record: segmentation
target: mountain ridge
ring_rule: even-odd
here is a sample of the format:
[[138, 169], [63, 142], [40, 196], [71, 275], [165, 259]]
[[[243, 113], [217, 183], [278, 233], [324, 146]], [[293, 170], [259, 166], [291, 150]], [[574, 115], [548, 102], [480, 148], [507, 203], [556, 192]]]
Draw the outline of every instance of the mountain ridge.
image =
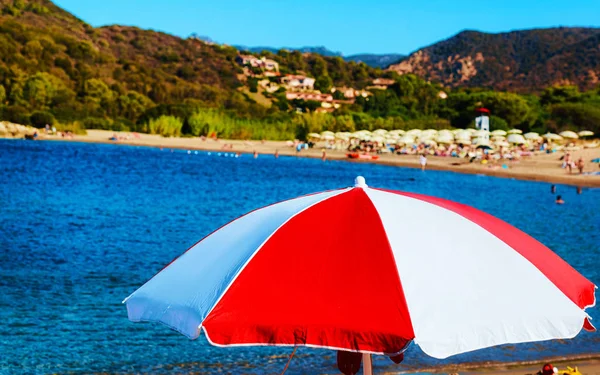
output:
[[600, 55], [599, 50], [600, 28], [572, 27], [519, 30], [500, 33], [488, 33], [472, 30], [464, 30], [449, 38], [422, 48], [387, 68], [400, 74], [412, 73], [426, 79], [439, 82], [450, 87], [486, 87], [503, 90], [526, 92], [557, 84], [569, 84], [576, 85], [583, 89], [588, 89], [596, 86], [600, 75]]

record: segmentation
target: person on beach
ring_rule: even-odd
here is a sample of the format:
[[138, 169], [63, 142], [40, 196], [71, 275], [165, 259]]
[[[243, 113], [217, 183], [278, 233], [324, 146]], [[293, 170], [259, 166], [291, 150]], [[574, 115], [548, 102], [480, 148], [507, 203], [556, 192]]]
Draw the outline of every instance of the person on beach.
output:
[[277, 150], [276, 148], [274, 155], [275, 158], [278, 158], [279, 156], [278, 148]]
[[561, 195], [558, 195], [556, 198], [556, 199], [555, 203], [558, 204], [563, 204], [565, 203], [564, 200], [563, 200]]
[[327, 157], [326, 152], [324, 149], [322, 152], [322, 161], [326, 161]]
[[577, 162], [576, 165], [578, 169], [580, 174], [583, 174], [583, 171], [585, 163], [582, 157], [580, 157]]
[[570, 153], [567, 152], [564, 157], [563, 162], [563, 168], [566, 168], [570, 174], [571, 172], [572, 174], [572, 166], [573, 162], [572, 162]]
[[427, 158], [424, 152], [420, 155], [420, 159], [421, 170], [424, 171], [427, 163]]

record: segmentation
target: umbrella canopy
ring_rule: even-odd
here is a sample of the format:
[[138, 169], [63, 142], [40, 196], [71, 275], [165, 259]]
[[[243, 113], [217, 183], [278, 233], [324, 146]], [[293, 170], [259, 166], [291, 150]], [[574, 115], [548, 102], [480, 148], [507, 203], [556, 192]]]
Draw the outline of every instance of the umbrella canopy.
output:
[[418, 129], [412, 129], [408, 131], [405, 134], [413, 136], [419, 136], [422, 132], [422, 130]]
[[308, 138], [316, 139], [320, 139], [321, 137], [321, 135], [317, 133], [309, 133], [308, 136]]
[[435, 139], [436, 143], [450, 144], [454, 143], [454, 137], [451, 135], [453, 134], [440, 133]]
[[563, 137], [557, 134], [551, 133], [547, 133], [542, 136], [542, 137], [549, 140], [554, 140], [559, 141], [563, 139]]
[[490, 134], [490, 132], [485, 130], [478, 130], [472, 133], [472, 137], [482, 137]]
[[401, 144], [413, 144], [415, 143], [415, 139], [414, 137], [407, 134], [405, 134], [405, 135], [398, 139], [398, 143]]
[[518, 129], [512, 129], [507, 132], [509, 134], [521, 134], [523, 133], [522, 130]]
[[564, 138], [571, 139], [575, 139], [579, 138], [578, 134], [572, 131], [564, 131], [558, 134]]
[[525, 139], [530, 139], [535, 140], [541, 138], [539, 134], [535, 132], [529, 132], [523, 135]]
[[324, 136], [329, 135], [334, 136], [335, 134], [334, 132], [330, 131], [323, 131], [322, 133], [321, 131], [321, 136]]
[[362, 177], [358, 177], [354, 186], [300, 197], [257, 209], [229, 223], [207, 236], [162, 270], [125, 300], [129, 319], [133, 321], [159, 321], [194, 340], [204, 331], [210, 343], [218, 346], [255, 345], [309, 346], [366, 353], [400, 354], [412, 340], [428, 355], [441, 358], [495, 345], [574, 337], [582, 328], [593, 329], [584, 310], [595, 302], [594, 285], [541, 243], [505, 222], [476, 209], [447, 200], [418, 194], [369, 188]]
[[385, 136], [388, 132], [387, 130], [383, 129], [378, 129], [374, 131], [373, 130], [372, 134], [381, 136]]
[[506, 136], [507, 134], [507, 132], [503, 130], [495, 130], [490, 133], [493, 136]]
[[507, 138], [507, 142], [509, 143], [518, 144], [522, 144], [526, 143], [526, 141], [524, 137], [520, 134], [509, 134], [509, 136]]
[[333, 134], [322, 134], [321, 137], [322, 140], [330, 141], [335, 140], [335, 135]]
[[587, 130], [585, 130], [578, 132], [578, 134], [581, 137], [590, 137], [594, 135], [594, 132]]
[[404, 130], [396, 129], [398, 130], [393, 130], [389, 132], [389, 134], [402, 135], [406, 133]]

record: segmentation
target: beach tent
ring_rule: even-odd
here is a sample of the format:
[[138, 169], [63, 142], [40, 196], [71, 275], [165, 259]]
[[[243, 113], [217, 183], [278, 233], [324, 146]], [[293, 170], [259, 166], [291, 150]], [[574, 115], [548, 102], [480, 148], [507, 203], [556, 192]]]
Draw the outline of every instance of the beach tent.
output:
[[320, 348], [338, 350], [339, 366], [363, 361], [364, 374], [371, 374], [372, 354], [388, 355], [398, 362], [410, 343], [416, 343], [425, 354], [439, 359], [497, 345], [572, 338], [584, 328], [594, 330], [584, 309], [595, 304], [595, 286], [544, 245], [507, 223], [470, 206], [431, 196], [368, 187], [364, 178], [358, 177], [350, 187], [307, 195], [259, 208], [221, 227], [191, 247], [124, 300], [130, 321], [158, 321], [194, 340], [204, 333], [209, 343], [218, 347], [258, 345]]
[[564, 131], [558, 134], [563, 138], [572, 139], [577, 139], [579, 138], [578, 134], [572, 131]]

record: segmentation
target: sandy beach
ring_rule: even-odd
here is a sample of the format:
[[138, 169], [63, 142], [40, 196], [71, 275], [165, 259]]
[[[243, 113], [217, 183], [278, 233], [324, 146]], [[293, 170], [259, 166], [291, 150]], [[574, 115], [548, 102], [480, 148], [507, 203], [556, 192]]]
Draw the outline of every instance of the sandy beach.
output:
[[[462, 173], [479, 174], [524, 180], [540, 181], [584, 187], [600, 187], [600, 175], [580, 175], [575, 171], [571, 174], [561, 167], [560, 153], [537, 155], [525, 158], [517, 162], [504, 162], [508, 168], [503, 168], [501, 163], [497, 165], [486, 165], [479, 163], [471, 163], [466, 159], [446, 157], [428, 157], [427, 169], [452, 171]], [[137, 137], [133, 137], [128, 133], [116, 133], [122, 139], [115, 141], [109, 140], [116, 132], [99, 130], [88, 130], [86, 135], [75, 135], [70, 141], [121, 144], [193, 150], [220, 151], [247, 153], [256, 152], [260, 155], [273, 155], [276, 151], [281, 155], [321, 158], [323, 154], [324, 144], [319, 142], [314, 148], [302, 151], [298, 153], [284, 141], [264, 141], [220, 140], [193, 138], [165, 138], [158, 135], [141, 134]], [[355, 162], [364, 162], [414, 168], [419, 168], [419, 160], [417, 155], [395, 155], [388, 154], [380, 156], [378, 160], [351, 160]], [[575, 161], [581, 156], [586, 162], [584, 172], [595, 172], [600, 171], [599, 165], [589, 161], [600, 157], [600, 148], [576, 151], [572, 152]], [[326, 150], [327, 159], [336, 160], [347, 160], [346, 151]], [[66, 140], [56, 136], [46, 136], [42, 135], [39, 139], [54, 140]], [[231, 148], [224, 149], [224, 145], [230, 145]]]
[[[600, 355], [595, 355], [583, 355], [568, 357], [553, 357], [540, 360], [525, 362], [497, 363], [469, 363], [431, 368], [418, 369], [418, 373], [439, 373], [469, 375], [479, 374], [496, 375], [536, 375], [545, 363], [550, 363], [559, 369], [559, 374], [563, 374], [563, 371], [567, 371], [567, 367], [577, 368], [582, 375], [600, 375]], [[400, 373], [412, 373], [412, 371], [404, 371]], [[394, 375], [399, 373], [388, 373], [388, 375]]]

